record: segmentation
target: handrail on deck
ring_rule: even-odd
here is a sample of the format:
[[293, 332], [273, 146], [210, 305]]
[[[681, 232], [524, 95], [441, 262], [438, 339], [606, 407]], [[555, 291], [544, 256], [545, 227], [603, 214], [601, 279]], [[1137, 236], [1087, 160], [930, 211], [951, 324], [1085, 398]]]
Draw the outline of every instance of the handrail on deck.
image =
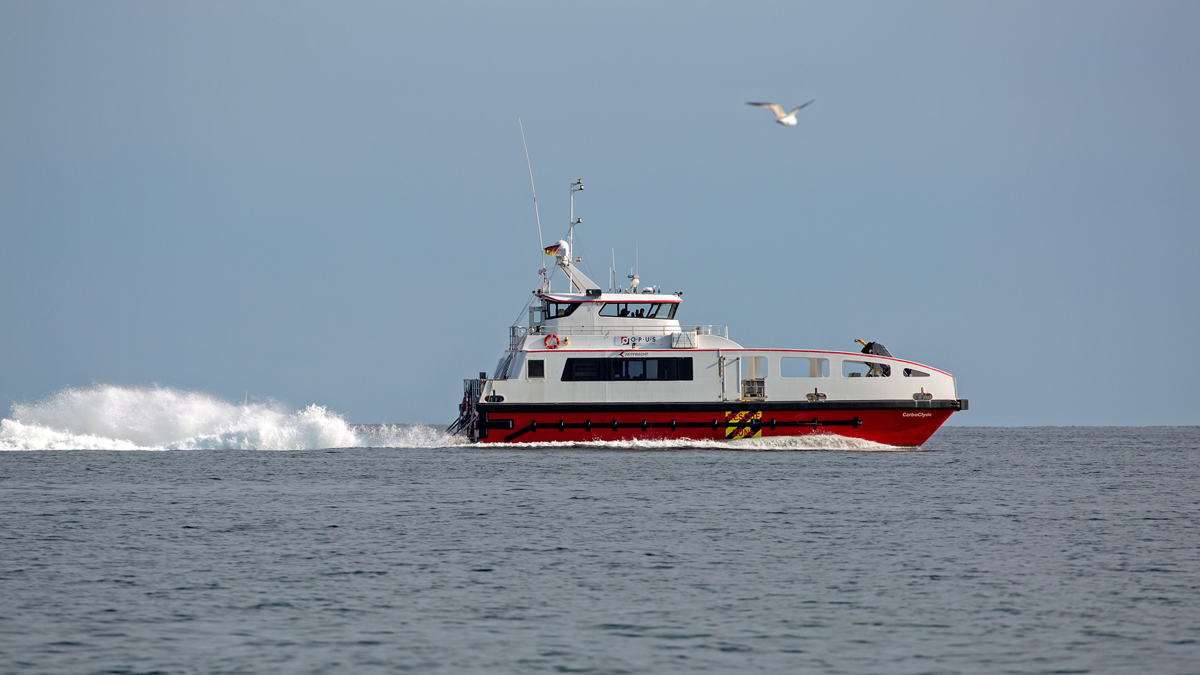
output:
[[675, 327], [632, 324], [630, 325], [608, 325], [600, 327], [588, 327], [556, 326], [552, 328], [544, 325], [530, 327], [518, 325], [510, 326], [510, 349], [518, 349], [526, 336], [554, 333], [561, 336], [568, 335], [602, 336], [617, 335], [669, 335], [682, 332], [698, 335], [714, 335], [728, 339], [728, 325], [692, 325]]
[[518, 325], [510, 326], [510, 342], [509, 351], [519, 350], [524, 339], [530, 332], [530, 327]]
[[699, 335], [714, 335], [728, 339], [728, 325], [693, 325], [691, 326], [681, 326], [681, 331], [692, 333]]

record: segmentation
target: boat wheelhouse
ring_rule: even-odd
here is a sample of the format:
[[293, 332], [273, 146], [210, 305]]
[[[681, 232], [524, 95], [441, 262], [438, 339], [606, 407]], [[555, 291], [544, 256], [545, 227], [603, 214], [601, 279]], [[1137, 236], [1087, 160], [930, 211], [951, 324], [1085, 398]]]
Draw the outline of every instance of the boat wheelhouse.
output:
[[958, 398], [955, 378], [939, 369], [893, 357], [880, 344], [864, 343], [864, 353], [797, 349], [748, 349], [731, 340], [726, 325], [682, 325], [677, 318], [682, 294], [663, 294], [656, 288], [641, 289], [632, 274], [629, 287], [603, 291], [576, 267], [568, 240], [546, 248], [568, 279], [568, 292], [552, 292], [545, 271], [528, 309], [528, 324], [510, 326], [508, 347], [492, 374], [465, 380], [460, 416], [449, 429], [478, 442], [610, 441], [640, 439], [723, 439], [829, 433], [898, 446], [921, 446], [956, 410], [967, 410], [968, 400]]

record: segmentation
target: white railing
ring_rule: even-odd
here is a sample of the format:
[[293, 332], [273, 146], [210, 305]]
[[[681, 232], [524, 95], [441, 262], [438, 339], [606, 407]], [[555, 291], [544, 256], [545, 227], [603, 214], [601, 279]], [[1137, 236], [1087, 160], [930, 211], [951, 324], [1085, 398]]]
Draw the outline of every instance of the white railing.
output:
[[510, 348], [517, 348], [526, 335], [539, 335], [553, 333], [561, 336], [566, 335], [602, 336], [617, 335], [667, 335], [683, 332], [699, 335], [714, 335], [728, 339], [728, 325], [660, 326], [637, 324], [635, 325], [607, 325], [600, 327], [547, 326], [543, 325], [531, 327], [523, 326], [510, 326]]
[[680, 326], [681, 332], [693, 333], [697, 335], [714, 335], [728, 339], [728, 325], [696, 325], [692, 326]]

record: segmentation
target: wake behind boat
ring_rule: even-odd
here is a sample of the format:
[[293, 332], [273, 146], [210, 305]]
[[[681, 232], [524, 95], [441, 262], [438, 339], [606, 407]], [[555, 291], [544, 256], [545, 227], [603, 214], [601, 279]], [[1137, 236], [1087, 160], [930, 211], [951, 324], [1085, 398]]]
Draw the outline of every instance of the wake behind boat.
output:
[[568, 279], [568, 292], [552, 292], [545, 269], [528, 312], [528, 325], [511, 325], [508, 347], [492, 375], [465, 380], [460, 415], [448, 430], [477, 442], [618, 441], [640, 439], [725, 439], [829, 433], [891, 445], [921, 446], [956, 410], [967, 410], [969, 401], [958, 398], [955, 378], [940, 369], [893, 357], [881, 344], [862, 342], [862, 353], [797, 349], [747, 349], [730, 339], [727, 325], [682, 325], [676, 318], [682, 302], [681, 294], [662, 294], [657, 287], [640, 289], [637, 276], [631, 274], [629, 287], [604, 290], [580, 271], [571, 255], [575, 219], [567, 239], [545, 249]]

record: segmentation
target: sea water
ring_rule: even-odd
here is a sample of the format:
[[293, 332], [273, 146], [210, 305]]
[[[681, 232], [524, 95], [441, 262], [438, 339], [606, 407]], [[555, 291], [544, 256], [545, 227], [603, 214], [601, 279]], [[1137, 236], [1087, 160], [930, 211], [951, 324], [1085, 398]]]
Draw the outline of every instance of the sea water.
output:
[[0, 672], [65, 673], [585, 672], [1044, 673], [1196, 673], [1200, 659], [1200, 428], [943, 428], [919, 451], [828, 438], [725, 443], [468, 446], [424, 426], [354, 426], [320, 407], [289, 410], [272, 403], [240, 405], [174, 390], [92, 387], [14, 409], [0, 431], [0, 459]]

